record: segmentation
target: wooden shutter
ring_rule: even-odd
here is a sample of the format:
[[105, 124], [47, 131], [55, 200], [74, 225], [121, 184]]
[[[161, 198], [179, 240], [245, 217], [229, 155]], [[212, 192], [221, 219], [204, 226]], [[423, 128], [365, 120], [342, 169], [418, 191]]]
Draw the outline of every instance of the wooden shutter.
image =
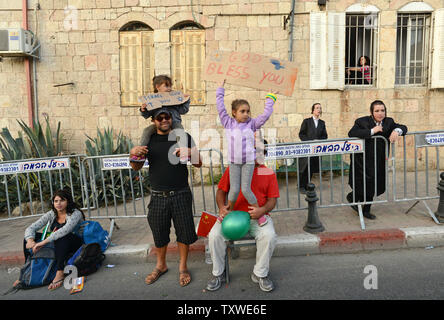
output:
[[327, 22], [327, 16], [325, 12], [312, 12], [310, 15], [310, 89], [327, 89], [327, 28], [326, 30]]
[[201, 79], [202, 68], [205, 62], [205, 30], [185, 30], [186, 60], [186, 86], [188, 91], [191, 96], [191, 104], [195, 104], [200, 105], [205, 104], [205, 81]]
[[141, 84], [139, 80], [142, 76], [138, 73], [141, 72], [141, 66], [138, 57], [141, 57], [141, 41], [140, 32], [120, 32], [120, 65], [121, 99], [121, 104], [124, 106], [131, 106], [138, 105], [137, 97], [139, 92], [141, 91]]
[[205, 30], [173, 30], [171, 34], [172, 48], [172, 75], [175, 88], [191, 95], [191, 104], [196, 105], [205, 104], [205, 83], [201, 78], [201, 73], [205, 60]]
[[431, 84], [431, 88], [444, 88], [444, 9], [437, 9], [434, 14], [433, 47], [432, 57]]
[[142, 64], [143, 68], [141, 82], [142, 80], [142, 95], [145, 95], [149, 93], [153, 92], [152, 80], [154, 76], [154, 46], [153, 31], [142, 31], [141, 35], [142, 37]]
[[172, 48], [171, 52], [172, 56], [171, 58], [173, 87], [174, 89], [184, 91], [185, 85], [185, 76], [184, 78], [185, 70], [183, 70], [185, 63], [185, 55], [183, 34], [183, 30], [173, 30], [171, 33], [171, 42]]
[[139, 106], [138, 97], [152, 91], [151, 81], [154, 75], [153, 35], [152, 31], [125, 31], [120, 33], [120, 71], [121, 93], [121, 106]]
[[327, 50], [328, 62], [328, 67], [327, 76], [329, 89], [338, 89], [343, 90], [345, 81], [345, 13], [334, 13], [330, 12], [328, 15], [328, 46]]

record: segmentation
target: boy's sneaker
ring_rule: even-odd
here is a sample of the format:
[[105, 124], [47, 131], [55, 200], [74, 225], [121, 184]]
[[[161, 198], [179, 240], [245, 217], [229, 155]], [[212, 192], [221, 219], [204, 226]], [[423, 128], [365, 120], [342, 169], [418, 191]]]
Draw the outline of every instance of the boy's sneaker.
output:
[[213, 278], [208, 281], [206, 288], [206, 290], [210, 291], [214, 291], [218, 290], [221, 286], [222, 282], [226, 281], [225, 280], [225, 272], [218, 276], [213, 276]]
[[255, 283], [259, 283], [259, 286], [262, 291], [267, 292], [274, 290], [274, 285], [272, 281], [267, 277], [269, 276], [261, 278], [256, 276], [253, 272], [251, 275], [251, 280]]

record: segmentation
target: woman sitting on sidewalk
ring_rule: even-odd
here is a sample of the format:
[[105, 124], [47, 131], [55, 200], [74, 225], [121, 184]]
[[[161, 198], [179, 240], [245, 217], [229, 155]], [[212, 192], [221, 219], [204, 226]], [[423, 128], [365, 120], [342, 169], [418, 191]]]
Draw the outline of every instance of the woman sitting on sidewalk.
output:
[[[52, 198], [51, 205], [52, 209], [31, 225], [25, 230], [24, 250], [25, 260], [31, 254], [30, 250], [34, 253], [50, 242], [54, 242], [55, 253], [57, 268], [56, 276], [47, 289], [52, 290], [59, 288], [63, 283], [65, 262], [81, 247], [83, 243], [82, 239], [73, 232], [79, 224], [85, 220], [83, 213], [74, 202], [69, 189], [57, 190]], [[47, 225], [49, 225], [47, 232], [47, 237], [41, 241], [35, 241], [42, 239], [42, 233], [36, 232]], [[19, 282], [18, 280], [14, 284], [15, 287]]]

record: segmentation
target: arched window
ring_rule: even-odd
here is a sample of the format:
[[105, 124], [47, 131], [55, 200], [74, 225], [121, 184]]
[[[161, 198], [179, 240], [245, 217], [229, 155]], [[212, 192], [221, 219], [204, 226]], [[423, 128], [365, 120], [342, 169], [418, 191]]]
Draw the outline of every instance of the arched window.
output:
[[395, 85], [406, 85], [423, 86], [427, 85], [428, 79], [429, 51], [431, 20], [431, 13], [433, 9], [431, 6], [423, 2], [410, 2], [398, 10], [397, 21], [396, 58], [396, 72]]
[[174, 83], [173, 87], [191, 96], [191, 105], [200, 105], [205, 104], [205, 81], [201, 79], [201, 74], [205, 61], [205, 31], [203, 27], [192, 21], [186, 21], [176, 24], [171, 30], [171, 59], [172, 79]]
[[138, 97], [153, 91], [152, 90], [151, 82], [154, 75], [154, 61], [153, 30], [147, 25], [141, 22], [130, 22], [120, 29], [120, 36], [119, 38], [120, 48], [119, 52], [120, 56], [120, 73], [121, 95], [121, 106], [139, 106]]

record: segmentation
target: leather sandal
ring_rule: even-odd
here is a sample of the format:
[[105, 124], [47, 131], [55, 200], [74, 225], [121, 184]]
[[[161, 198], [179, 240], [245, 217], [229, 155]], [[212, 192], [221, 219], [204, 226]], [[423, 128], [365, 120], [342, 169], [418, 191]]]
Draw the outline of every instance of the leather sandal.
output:
[[191, 276], [188, 270], [182, 270], [184, 271], [179, 271], [179, 283], [181, 287], [187, 286], [191, 281]]
[[48, 289], [52, 291], [53, 290], [55, 290], [61, 287], [63, 283], [64, 279], [64, 278], [61, 279], [55, 282], [54, 281], [49, 285]]
[[145, 282], [148, 286], [149, 285], [153, 283], [159, 279], [159, 277], [166, 273], [169, 270], [167, 269], [163, 271], [162, 271], [157, 268], [156, 268], [145, 278]]

